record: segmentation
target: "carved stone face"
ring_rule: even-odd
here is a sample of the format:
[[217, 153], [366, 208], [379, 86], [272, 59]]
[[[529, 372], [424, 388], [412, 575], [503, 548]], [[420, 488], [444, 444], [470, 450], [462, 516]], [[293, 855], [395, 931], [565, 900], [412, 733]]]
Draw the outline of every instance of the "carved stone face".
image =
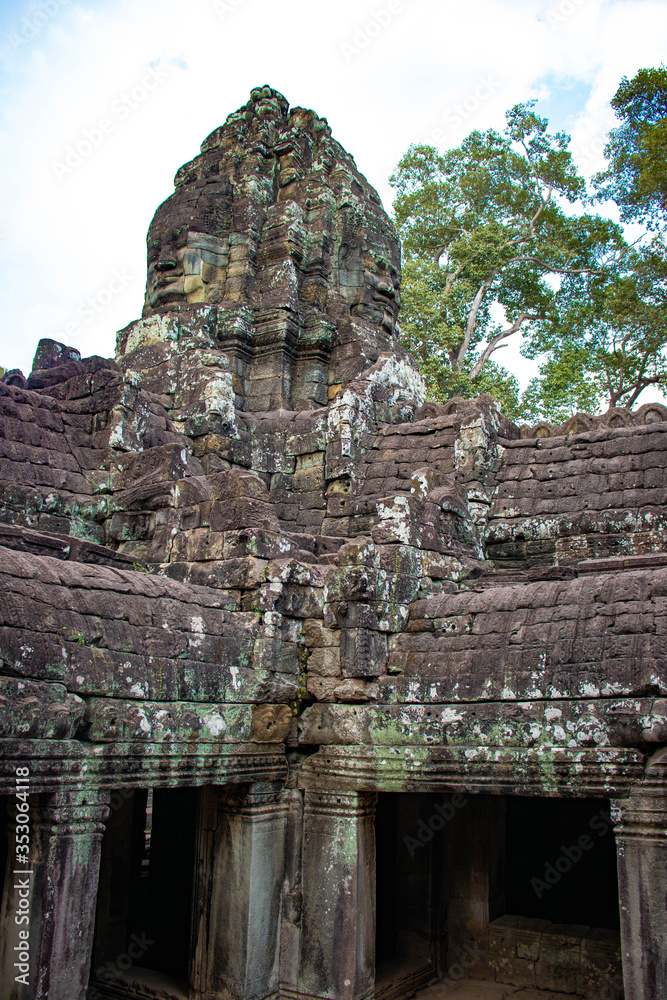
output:
[[[147, 306], [152, 310], [182, 303], [219, 303], [225, 298], [236, 298], [231, 289], [226, 288], [229, 260], [229, 232], [221, 232], [219, 213], [212, 224], [212, 212], [202, 213], [200, 202], [194, 208], [183, 192], [163, 204], [155, 215], [148, 234]], [[382, 255], [365, 253], [360, 244], [342, 249], [339, 292], [349, 301], [351, 314], [383, 328], [390, 336], [394, 334], [400, 302], [400, 281], [398, 269]], [[212, 193], [208, 199], [211, 208]]]
[[229, 258], [229, 230], [226, 215], [227, 199], [223, 191], [220, 196], [220, 206], [214, 206], [215, 197], [208, 197], [208, 206], [200, 200], [194, 204], [183, 196], [177, 195], [163, 204], [158, 210], [150, 226], [147, 241], [147, 305], [154, 309], [178, 303], [220, 302], [223, 296]]
[[174, 230], [162, 241], [149, 248], [147, 291], [150, 307], [156, 308], [179, 302], [212, 302], [221, 301], [228, 257], [228, 241], [202, 233]]
[[158, 310], [194, 304], [241, 303], [251, 309], [263, 345], [270, 329], [312, 346], [312, 331], [323, 318], [328, 329], [346, 318], [346, 313], [375, 328], [378, 335], [394, 337], [400, 299], [400, 252], [397, 237], [376, 196], [347, 157], [332, 141], [327, 123], [306, 110], [296, 109], [288, 119], [281, 104], [260, 95], [202, 143], [202, 154], [177, 172], [175, 193], [159, 207], [148, 233], [148, 275], [144, 316]]
[[383, 258], [367, 254], [363, 266], [363, 283], [356, 296], [356, 301], [351, 306], [352, 314], [382, 327], [388, 334], [394, 335], [400, 303], [400, 277], [397, 268]]
[[250, 100], [204, 140], [197, 156], [177, 170], [174, 193], [158, 208], [148, 233], [148, 271], [143, 321], [151, 320], [136, 335], [128, 333], [119, 339], [119, 354], [135, 352], [140, 344], [172, 339], [175, 327], [168, 314], [179, 312], [177, 353], [189, 353], [193, 347], [220, 350], [235, 368], [235, 392], [249, 411], [304, 410], [328, 405], [332, 387], [354, 380], [381, 352], [391, 353], [396, 344], [400, 291], [400, 243], [378, 196], [332, 136], [328, 123], [307, 109], [290, 109], [285, 99], [269, 87], [253, 90]]

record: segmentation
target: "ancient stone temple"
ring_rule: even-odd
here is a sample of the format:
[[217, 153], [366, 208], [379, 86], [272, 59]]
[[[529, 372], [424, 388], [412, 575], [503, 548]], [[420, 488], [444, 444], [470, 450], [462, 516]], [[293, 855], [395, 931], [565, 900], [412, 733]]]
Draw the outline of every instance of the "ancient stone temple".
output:
[[175, 192], [158, 210], [148, 233], [148, 275], [144, 315], [118, 334], [116, 359], [83, 358], [66, 346], [41, 340], [31, 375], [10, 371], [0, 383], [0, 860], [4, 874], [0, 919], [0, 1000], [111, 998], [345, 1000], [428, 998], [666, 1000], [667, 989], [667, 408], [654, 404], [530, 428], [509, 423], [491, 397], [425, 404], [422, 378], [398, 342], [400, 256], [397, 236], [375, 193], [322, 120], [265, 86], [202, 143], [201, 153], [177, 173]]

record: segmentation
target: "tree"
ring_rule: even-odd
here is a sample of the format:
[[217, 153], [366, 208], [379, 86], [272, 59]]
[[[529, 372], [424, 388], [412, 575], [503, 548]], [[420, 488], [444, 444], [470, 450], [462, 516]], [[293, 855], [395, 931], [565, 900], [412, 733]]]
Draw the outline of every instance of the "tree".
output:
[[505, 131], [472, 132], [459, 148], [440, 153], [431, 146], [413, 145], [403, 157], [389, 182], [398, 190], [393, 208], [404, 251], [403, 303], [401, 321], [403, 341], [421, 359], [433, 399], [492, 390], [516, 413], [518, 406], [517, 381], [490, 359], [514, 334], [533, 332], [558, 321], [558, 299], [571, 281], [600, 265], [600, 250], [621, 239], [620, 229], [595, 217], [568, 214], [563, 207], [585, 197], [585, 186], [572, 161], [567, 134], [547, 134], [548, 122], [533, 112], [533, 101], [507, 111]]
[[650, 386], [667, 390], [667, 244], [663, 237], [656, 237], [648, 245], [626, 249], [613, 265], [599, 271], [584, 273], [570, 284], [566, 296], [562, 296], [559, 323], [534, 334], [522, 350], [529, 357], [547, 354], [539, 375], [529, 386], [523, 399], [526, 415], [558, 421], [565, 419], [577, 410], [593, 411], [602, 407], [633, 406], [642, 392]]
[[609, 133], [605, 154], [609, 162], [606, 170], [596, 176], [594, 182], [600, 200], [613, 199], [620, 208], [622, 219], [627, 222], [639, 221], [654, 229], [667, 221], [667, 68], [641, 69], [632, 80], [623, 79], [611, 103], [622, 124]]
[[519, 409], [519, 384], [515, 377], [489, 359], [478, 374], [473, 375], [471, 359], [466, 358], [453, 369], [450, 362], [452, 337], [452, 331], [443, 315], [442, 303], [446, 293], [447, 274], [429, 261], [406, 259], [403, 268], [401, 315], [401, 339], [404, 345], [418, 360], [421, 373], [426, 381], [428, 398], [441, 402], [454, 395], [471, 397], [487, 391], [498, 398], [505, 413], [516, 413]]

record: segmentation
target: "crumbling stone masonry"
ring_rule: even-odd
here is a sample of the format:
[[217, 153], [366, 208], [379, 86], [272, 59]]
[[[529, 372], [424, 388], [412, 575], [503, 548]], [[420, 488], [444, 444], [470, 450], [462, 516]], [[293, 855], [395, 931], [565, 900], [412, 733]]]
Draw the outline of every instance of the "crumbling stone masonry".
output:
[[[8, 372], [0, 384], [0, 719], [3, 886], [0, 941], [1, 1000], [150, 997], [256, 999], [398, 1000], [432, 981], [467, 977], [603, 1000], [667, 998], [667, 409], [656, 404], [532, 428], [510, 424], [491, 397], [425, 404], [422, 378], [397, 339], [401, 259], [396, 234], [375, 193], [322, 120], [265, 86], [203, 142], [200, 155], [177, 172], [175, 193], [158, 209], [148, 234], [148, 277], [144, 315], [118, 334], [116, 359], [84, 358], [65, 346], [41, 340], [32, 373]], [[16, 786], [28, 768], [28, 883], [20, 905], [31, 910], [28, 948], [14, 919], [17, 908]], [[28, 953], [27, 986], [17, 982], [16, 955]]]

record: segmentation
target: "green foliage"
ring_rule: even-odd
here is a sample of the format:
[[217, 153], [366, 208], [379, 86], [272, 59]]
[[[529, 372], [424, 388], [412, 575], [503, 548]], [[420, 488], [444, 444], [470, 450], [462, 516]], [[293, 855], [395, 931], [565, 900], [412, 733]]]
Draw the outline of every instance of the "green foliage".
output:
[[547, 355], [537, 379], [532, 381], [523, 399], [527, 417], [563, 420], [577, 410], [594, 411], [602, 406], [633, 406], [642, 391], [650, 385], [667, 390], [667, 244], [663, 238], [657, 237], [641, 248], [627, 248], [612, 265], [597, 272], [582, 275], [572, 284], [562, 302], [559, 323], [533, 336], [522, 350], [530, 358], [542, 353]]
[[132, 567], [134, 571], [140, 571], [144, 572], [148, 574], [154, 574], [156, 571], [156, 565], [146, 565], [142, 563], [138, 562], [133, 562]]
[[454, 371], [450, 362], [451, 349], [460, 335], [460, 329], [448, 327], [442, 316], [442, 293], [441, 286], [444, 281], [442, 270], [431, 262], [406, 261], [403, 271], [403, 292], [401, 312], [401, 342], [416, 358], [427, 385], [427, 398], [437, 402], [444, 402], [453, 396], [473, 397], [482, 392], [490, 393], [500, 400], [504, 412], [509, 416], [519, 415], [519, 381], [491, 360], [487, 361], [480, 373], [473, 377], [471, 373], [473, 365], [472, 358], [466, 356]]
[[66, 638], [80, 646], [84, 646], [88, 645], [85, 635], [83, 633], [72, 628], [68, 629], [64, 626], [62, 630], [65, 634]]
[[587, 379], [587, 370], [584, 361], [585, 350], [565, 345], [558, 358], [548, 358], [540, 367], [540, 373], [538, 377], [531, 380], [522, 398], [522, 416], [530, 423], [545, 420], [552, 423], [562, 423], [577, 412], [595, 412], [599, 398], [594, 383]]
[[458, 148], [441, 153], [429, 146], [413, 145], [403, 157], [390, 181], [396, 189], [395, 218], [403, 242], [404, 268], [401, 324], [403, 341], [420, 360], [432, 399], [490, 391], [501, 399], [509, 415], [519, 415], [517, 379], [489, 359], [513, 334], [537, 332], [559, 322], [559, 301], [575, 278], [599, 265], [601, 252], [621, 236], [617, 226], [594, 217], [573, 215], [564, 209], [585, 197], [585, 186], [570, 157], [568, 135], [547, 133], [548, 122], [534, 113], [531, 101], [508, 111], [505, 131], [472, 132]]
[[[619, 224], [583, 210], [590, 199], [570, 157], [568, 135], [547, 133], [548, 122], [534, 113], [532, 101], [509, 110], [505, 131], [472, 132], [459, 148], [440, 153], [430, 146], [411, 146], [390, 181], [397, 191], [394, 208], [405, 254], [400, 334], [405, 345], [418, 359], [432, 400], [489, 392], [498, 398], [508, 416], [562, 421], [578, 410], [594, 411], [604, 406], [633, 406], [649, 385], [667, 391], [667, 244], [660, 236], [646, 243], [649, 233], [630, 247]], [[624, 221], [642, 221], [655, 230], [667, 220], [667, 69], [642, 69], [633, 80], [623, 80], [611, 104], [623, 124], [611, 132], [606, 150], [610, 167], [595, 179], [598, 200], [615, 198]], [[493, 356], [515, 333], [523, 337], [522, 354], [541, 360], [540, 371], [520, 400], [516, 378], [497, 364]]]
[[641, 69], [632, 80], [623, 79], [611, 103], [622, 125], [610, 132], [605, 152], [609, 162], [608, 168], [594, 179], [599, 199], [613, 199], [619, 207], [623, 221], [640, 221], [652, 229], [667, 222], [667, 165], [665, 153], [667, 146], [667, 68]]
[[302, 644], [298, 644], [298, 651], [299, 669], [297, 695], [295, 699], [291, 702], [292, 712], [294, 716], [298, 716], [300, 712], [307, 694], [307, 669], [308, 649]]

